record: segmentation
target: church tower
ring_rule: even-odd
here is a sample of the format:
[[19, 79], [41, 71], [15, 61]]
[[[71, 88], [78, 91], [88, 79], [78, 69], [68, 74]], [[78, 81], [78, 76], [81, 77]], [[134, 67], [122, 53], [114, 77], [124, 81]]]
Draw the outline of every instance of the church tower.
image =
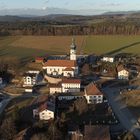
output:
[[70, 60], [76, 60], [76, 49], [75, 40], [76, 39], [72, 38], [72, 43], [70, 47]]

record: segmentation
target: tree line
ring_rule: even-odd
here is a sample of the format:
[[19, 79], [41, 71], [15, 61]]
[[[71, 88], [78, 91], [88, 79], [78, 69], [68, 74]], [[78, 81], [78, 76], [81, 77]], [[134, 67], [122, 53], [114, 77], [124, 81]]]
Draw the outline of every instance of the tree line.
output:
[[68, 35], [139, 35], [140, 33], [140, 25], [138, 22], [134, 21], [111, 21], [106, 21], [98, 23], [88, 24], [80, 24], [70, 25], [66, 24], [66, 25], [59, 23], [55, 23], [54, 25], [50, 24], [47, 23], [47, 21], [43, 22], [39, 21], [26, 21], [24, 22], [1, 22], [0, 25], [0, 36], [15, 35], [45, 35], [49, 36]]

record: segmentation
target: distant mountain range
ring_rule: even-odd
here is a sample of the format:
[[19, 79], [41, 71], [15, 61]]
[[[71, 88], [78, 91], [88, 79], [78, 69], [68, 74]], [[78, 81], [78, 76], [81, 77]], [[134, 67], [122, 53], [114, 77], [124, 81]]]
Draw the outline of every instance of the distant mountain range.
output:
[[56, 8], [49, 8], [45, 9], [10, 9], [0, 10], [0, 22], [9, 21], [7, 22], [24, 21], [48, 21], [51, 23], [60, 23], [73, 24], [84, 23], [99, 22], [105, 20], [117, 20], [115, 19], [124, 20], [130, 18], [140, 19], [140, 11], [125, 11], [111, 12], [107, 12], [95, 10], [71, 10]]
[[95, 10], [97, 9], [93, 10], [91, 9], [87, 9], [71, 10], [67, 9], [55, 8], [50, 8], [36, 9], [32, 9], [28, 8], [26, 9], [8, 9], [0, 10], [0, 15], [4, 16], [5, 15], [11, 15], [26, 16], [40, 16], [54, 14], [65, 14], [76, 15], [74, 14], [79, 15], [93, 15], [100, 14], [106, 11]]

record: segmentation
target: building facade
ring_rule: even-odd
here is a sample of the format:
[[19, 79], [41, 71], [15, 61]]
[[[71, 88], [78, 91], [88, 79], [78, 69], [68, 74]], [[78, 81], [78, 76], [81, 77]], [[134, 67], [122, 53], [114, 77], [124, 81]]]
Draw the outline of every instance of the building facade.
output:
[[84, 95], [86, 99], [88, 104], [96, 104], [103, 103], [103, 96], [104, 98], [103, 93], [100, 93], [102, 92], [98, 89], [97, 85], [93, 84], [95, 83], [91, 83], [86, 87], [84, 93], [85, 91], [85, 95]]

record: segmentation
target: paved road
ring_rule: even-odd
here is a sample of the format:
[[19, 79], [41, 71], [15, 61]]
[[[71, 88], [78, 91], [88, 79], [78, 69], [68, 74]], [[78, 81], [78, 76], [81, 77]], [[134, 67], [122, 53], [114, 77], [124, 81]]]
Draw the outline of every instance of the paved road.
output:
[[8, 104], [10, 102], [11, 98], [7, 99], [4, 99], [0, 104], [0, 115], [2, 113]]
[[136, 125], [137, 121], [137, 119], [131, 114], [126, 105], [122, 100], [121, 96], [119, 94], [119, 89], [111, 88], [113, 89], [109, 88], [104, 88], [106, 89], [103, 89], [104, 94], [105, 93], [108, 100], [108, 101], [119, 120], [125, 128], [134, 134], [138, 140], [140, 140], [140, 126]]

